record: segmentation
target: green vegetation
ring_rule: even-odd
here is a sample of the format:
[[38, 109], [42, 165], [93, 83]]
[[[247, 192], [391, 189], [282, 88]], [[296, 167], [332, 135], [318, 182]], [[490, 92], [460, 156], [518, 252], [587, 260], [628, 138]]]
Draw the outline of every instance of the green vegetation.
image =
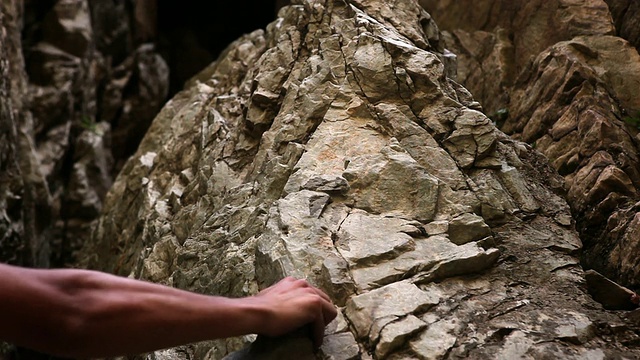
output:
[[488, 116], [493, 122], [496, 127], [501, 128], [509, 117], [509, 110], [506, 108], [501, 108], [496, 111]]
[[80, 126], [85, 129], [91, 131], [95, 133], [97, 128], [96, 127], [95, 120], [88, 116], [83, 116], [80, 122]]
[[634, 115], [628, 115], [624, 117], [623, 116], [623, 121], [628, 124], [640, 130], [640, 112], [638, 112]]
[[80, 121], [80, 125], [82, 128], [91, 132], [98, 135], [102, 135], [98, 132], [97, 124], [94, 119], [88, 116], [83, 116]]

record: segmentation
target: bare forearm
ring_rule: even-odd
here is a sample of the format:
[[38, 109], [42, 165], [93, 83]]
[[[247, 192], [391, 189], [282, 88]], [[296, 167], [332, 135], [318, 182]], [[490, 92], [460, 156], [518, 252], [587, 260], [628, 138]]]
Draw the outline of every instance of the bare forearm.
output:
[[83, 345], [84, 355], [97, 356], [106, 356], [122, 354], [134, 354], [203, 340], [234, 336], [257, 332], [265, 311], [253, 302], [251, 298], [236, 299], [208, 296], [187, 292], [167, 287], [125, 279], [117, 279], [110, 287], [99, 289], [89, 289], [85, 297], [92, 298], [87, 302], [92, 305], [86, 311], [87, 315], [83, 323], [77, 330], [78, 339], [74, 343]]
[[203, 340], [255, 333], [276, 336], [284, 334], [306, 324], [313, 324], [313, 339], [316, 346], [321, 345], [324, 327], [337, 316], [336, 310], [327, 294], [312, 286], [306, 281], [287, 278], [251, 297], [236, 299], [201, 295], [159, 285], [86, 270], [32, 270], [0, 264], [0, 339], [48, 353], [74, 357], [100, 357], [139, 353]]
[[133, 354], [193, 342], [256, 332], [263, 312], [251, 298], [233, 299], [201, 295], [155, 284], [123, 278], [101, 273], [81, 270], [65, 270], [53, 271], [25, 270], [20, 274], [36, 278], [32, 283], [34, 297], [41, 296], [48, 299], [46, 306], [34, 306], [15, 321], [30, 324], [29, 328], [36, 328], [41, 330], [16, 338], [9, 334], [9, 339], [19, 344], [46, 352], [75, 357], [89, 357]]

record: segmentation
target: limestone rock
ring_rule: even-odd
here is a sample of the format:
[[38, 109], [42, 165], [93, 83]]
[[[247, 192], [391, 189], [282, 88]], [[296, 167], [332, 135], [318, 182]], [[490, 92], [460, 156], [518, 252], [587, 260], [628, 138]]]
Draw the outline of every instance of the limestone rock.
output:
[[[458, 81], [469, 88], [495, 122], [507, 133], [530, 144], [547, 156], [556, 170], [564, 176], [569, 202], [574, 212], [576, 225], [585, 244], [584, 260], [587, 265], [628, 286], [638, 287], [638, 259], [632, 255], [637, 245], [632, 239], [637, 225], [633, 220], [637, 212], [635, 205], [639, 200], [638, 188], [640, 184], [637, 116], [640, 104], [636, 95], [640, 76], [640, 58], [638, 51], [637, 14], [640, 8], [635, 1], [596, 0], [579, 3], [568, 1], [533, 1], [524, 6], [516, 6], [511, 1], [436, 1], [424, 0], [420, 3], [429, 11], [446, 31], [443, 38], [447, 46], [458, 54]], [[530, 205], [524, 207], [534, 210], [537, 204], [525, 195], [522, 199]], [[558, 217], [558, 223], [570, 225], [572, 220]]]
[[344, 332], [335, 334], [326, 337], [320, 349], [324, 355], [323, 358], [327, 360], [355, 360], [360, 358], [360, 349], [352, 333], [348, 332]]
[[83, 57], [88, 49], [93, 35], [90, 20], [89, 4], [83, 0], [62, 0], [56, 2], [51, 11], [45, 18], [43, 25], [44, 42], [51, 44], [57, 48], [76, 57]]
[[[640, 56], [622, 39], [604, 36], [598, 37], [593, 36], [575, 39], [552, 47], [549, 53], [542, 54], [539, 60], [555, 58], [570, 66], [571, 70], [562, 77], [562, 84], [573, 83], [572, 90], [566, 87], [562, 90], [560, 83], [543, 85], [529, 80], [523, 82], [522, 90], [514, 90], [514, 99], [523, 99], [527, 92], [528, 104], [514, 109], [514, 120], [508, 122], [505, 126], [521, 133], [523, 138], [536, 142], [537, 148], [548, 156], [558, 171], [565, 176], [568, 189], [568, 199], [577, 216], [577, 224], [586, 245], [585, 258], [590, 266], [628, 285], [636, 284], [634, 265], [623, 266], [619, 265], [632, 260], [625, 260], [620, 247], [630, 245], [622, 240], [626, 231], [632, 231], [633, 225], [622, 232], [606, 231], [608, 219], [618, 218], [624, 214], [629, 222], [635, 212], [629, 207], [638, 196], [638, 174], [636, 168], [638, 153], [636, 142], [627, 124], [620, 120], [625, 116], [615, 112], [636, 111], [637, 105], [628, 87], [640, 80]], [[552, 88], [556, 95], [543, 105], [534, 105], [539, 97], [530, 95], [536, 92], [542, 96]], [[564, 71], [550, 65], [544, 65], [543, 73], [550, 74]], [[615, 53], [619, 60], [611, 61], [604, 60]], [[523, 122], [524, 113], [530, 113], [531, 121]], [[597, 63], [587, 59], [597, 54]], [[543, 129], [550, 126], [551, 130], [547, 135]], [[561, 99], [561, 93], [567, 94], [567, 98]], [[531, 112], [533, 105], [538, 109]], [[543, 63], [535, 62], [536, 67]]]
[[480, 240], [491, 235], [490, 227], [485, 223], [481, 217], [474, 214], [468, 214], [468, 213], [459, 216], [451, 220], [448, 227], [448, 234], [451, 241], [457, 245], [462, 245], [472, 241]]
[[458, 81], [470, 90], [483, 107], [487, 114], [494, 114], [502, 108], [511, 111], [510, 94], [513, 83], [530, 61], [549, 47], [561, 41], [565, 41], [581, 35], [612, 35], [615, 31], [607, 5], [603, 0], [589, 0], [585, 2], [578, 2], [563, 0], [536, 0], [523, 3], [515, 3], [510, 1], [472, 0], [420, 0], [420, 2], [446, 32], [444, 37], [446, 45], [458, 56]]
[[410, 315], [404, 318], [389, 324], [382, 329], [378, 343], [376, 347], [376, 355], [380, 358], [385, 358], [386, 355], [400, 346], [405, 342], [407, 338], [418, 332], [428, 325], [413, 315]]
[[[186, 353], [218, 358], [292, 358], [368, 359], [377, 353], [390, 359], [461, 357], [487, 360], [495, 355], [566, 358], [601, 352], [610, 357], [640, 355], [635, 343], [622, 341], [633, 332], [625, 328], [604, 339], [608, 324], [616, 324], [617, 315], [603, 311], [581, 288], [583, 277], [576, 255], [581, 245], [574, 228], [565, 221], [571, 210], [561, 197], [562, 181], [539, 153], [499, 132], [465, 89], [446, 76], [453, 73], [434, 21], [414, 0], [384, 1], [331, 1], [301, 0], [280, 9], [278, 18], [266, 28], [241, 37], [165, 105], [107, 195], [92, 238], [83, 251], [87, 266], [203, 293], [230, 296], [248, 296], [286, 276], [301, 277], [326, 291], [340, 308], [342, 317], [327, 329], [324, 347], [315, 355], [303, 330], [282, 339], [227, 339], [181, 347]], [[603, 333], [592, 332], [592, 323], [603, 324]]]
[[421, 334], [417, 339], [410, 342], [410, 347], [414, 354], [416, 354], [419, 359], [443, 359], [454, 345], [456, 341], [456, 336], [450, 333], [453, 324], [451, 322], [441, 321], [429, 325], [426, 331]]
[[410, 314], [424, 312], [429, 308], [439, 303], [440, 297], [436, 294], [431, 294], [423, 291], [413, 284], [402, 282], [398, 282], [376, 289], [364, 294], [351, 298], [347, 304], [346, 311], [346, 315], [356, 330], [357, 334], [360, 338], [369, 338], [374, 342], [379, 333], [374, 330], [380, 331], [393, 321]]
[[28, 110], [28, 84], [20, 38], [20, 26], [22, 15], [22, 4], [18, 1], [4, 1], [0, 6], [0, 100], [0, 168], [0, 247], [0, 261], [19, 265], [45, 267], [49, 266], [51, 258], [52, 228], [52, 204], [51, 193], [39, 163], [36, 145], [34, 141], [34, 120]]

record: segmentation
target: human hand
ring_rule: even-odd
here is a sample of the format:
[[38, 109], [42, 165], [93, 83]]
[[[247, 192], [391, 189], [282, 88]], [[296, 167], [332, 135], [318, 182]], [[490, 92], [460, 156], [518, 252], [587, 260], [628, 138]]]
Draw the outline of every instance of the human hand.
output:
[[305, 280], [299, 280], [291, 277], [287, 277], [274, 285], [265, 289], [253, 297], [246, 299], [258, 304], [266, 315], [261, 323], [257, 332], [262, 335], [273, 336], [279, 336], [294, 330], [306, 324], [312, 324], [314, 345], [318, 347], [322, 344], [325, 326], [337, 316], [337, 311], [328, 295], [321, 290], [314, 287]]
[[637, 305], [640, 304], [640, 297], [637, 293], [633, 293], [630, 298], [631, 302]]

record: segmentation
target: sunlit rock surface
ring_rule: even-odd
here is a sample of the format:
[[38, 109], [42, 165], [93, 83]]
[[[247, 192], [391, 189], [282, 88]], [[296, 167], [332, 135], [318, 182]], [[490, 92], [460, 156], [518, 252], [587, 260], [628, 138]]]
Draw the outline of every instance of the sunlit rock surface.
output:
[[92, 240], [83, 251], [87, 266], [203, 293], [231, 296], [248, 296], [286, 276], [304, 277], [327, 292], [342, 312], [327, 328], [324, 346], [315, 354], [303, 332], [275, 340], [247, 337], [213, 341], [154, 353], [155, 359], [219, 358], [240, 359], [435, 359], [454, 357], [481, 359], [550, 358], [597, 359], [640, 356], [636, 335], [617, 315], [606, 312], [587, 295], [577, 254], [582, 246], [572, 223], [569, 207], [561, 197], [563, 181], [548, 165], [547, 160], [529, 146], [506, 137], [480, 111], [468, 91], [446, 76], [455, 72], [453, 57], [444, 48], [437, 26], [416, 1], [299, 1], [280, 10], [279, 18], [266, 28], [241, 37], [165, 106], [111, 188]]

